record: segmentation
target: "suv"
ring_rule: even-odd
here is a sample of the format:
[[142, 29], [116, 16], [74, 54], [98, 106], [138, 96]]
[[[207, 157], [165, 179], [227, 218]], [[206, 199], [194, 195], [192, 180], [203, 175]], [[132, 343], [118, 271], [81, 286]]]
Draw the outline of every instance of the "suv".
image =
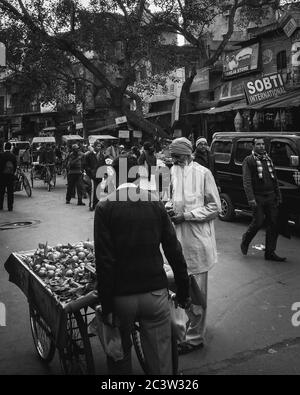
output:
[[222, 211], [219, 218], [224, 221], [230, 221], [234, 219], [236, 209], [246, 211], [250, 211], [243, 186], [242, 170], [242, 166], [244, 158], [251, 154], [253, 147], [252, 142], [255, 137], [260, 137], [264, 139], [267, 151], [275, 166], [280, 188], [285, 206], [288, 208], [291, 220], [295, 222], [298, 228], [300, 225], [300, 168], [299, 164], [300, 150], [300, 132], [224, 132], [214, 133], [211, 150], [215, 158], [215, 167], [221, 190]]

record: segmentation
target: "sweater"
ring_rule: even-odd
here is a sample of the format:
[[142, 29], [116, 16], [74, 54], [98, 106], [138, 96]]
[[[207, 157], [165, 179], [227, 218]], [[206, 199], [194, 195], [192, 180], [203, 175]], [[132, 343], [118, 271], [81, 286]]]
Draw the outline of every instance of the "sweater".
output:
[[113, 312], [113, 296], [128, 295], [148, 292], [168, 287], [167, 277], [163, 267], [164, 262], [160, 249], [161, 244], [165, 255], [174, 273], [175, 281], [178, 288], [176, 293], [180, 301], [185, 300], [188, 295], [189, 282], [186, 263], [183, 255], [181, 246], [178, 240], [173, 226], [163, 204], [159, 201], [151, 201], [149, 192], [140, 190], [141, 200], [135, 201], [128, 199], [128, 193], [135, 192], [133, 187], [115, 191], [103, 201], [99, 202], [95, 210], [94, 229], [95, 254], [99, 296], [104, 314]]

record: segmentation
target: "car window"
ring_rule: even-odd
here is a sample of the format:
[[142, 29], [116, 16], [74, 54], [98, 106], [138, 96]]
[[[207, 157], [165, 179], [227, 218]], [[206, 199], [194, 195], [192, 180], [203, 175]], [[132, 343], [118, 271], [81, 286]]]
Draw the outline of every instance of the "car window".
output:
[[290, 157], [295, 154], [294, 150], [292, 148], [287, 142], [275, 140], [271, 142], [270, 151], [270, 156], [275, 166], [281, 166], [286, 167], [290, 166]]
[[215, 141], [212, 146], [212, 151], [214, 155], [215, 158], [215, 162], [220, 163], [229, 163], [231, 158], [232, 146], [232, 141], [228, 140], [223, 140], [221, 141]]
[[242, 139], [237, 141], [235, 156], [235, 163], [242, 164], [245, 158], [246, 157], [250, 155], [253, 149], [253, 145], [252, 141], [253, 139], [249, 140], [251, 139], [243, 140]]

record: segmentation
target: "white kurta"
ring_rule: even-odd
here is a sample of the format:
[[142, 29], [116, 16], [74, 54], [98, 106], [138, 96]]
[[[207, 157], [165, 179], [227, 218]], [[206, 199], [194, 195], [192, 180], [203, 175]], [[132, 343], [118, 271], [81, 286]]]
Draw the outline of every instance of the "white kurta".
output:
[[213, 175], [209, 170], [195, 162], [191, 162], [188, 166], [182, 167], [174, 165], [171, 170], [172, 194], [172, 201], [175, 214], [183, 213], [187, 221], [175, 226], [177, 237], [181, 243], [188, 268], [189, 274], [196, 274], [206, 272], [212, 268], [217, 262], [217, 252], [215, 236], [214, 221], [221, 210], [221, 204], [217, 187]]

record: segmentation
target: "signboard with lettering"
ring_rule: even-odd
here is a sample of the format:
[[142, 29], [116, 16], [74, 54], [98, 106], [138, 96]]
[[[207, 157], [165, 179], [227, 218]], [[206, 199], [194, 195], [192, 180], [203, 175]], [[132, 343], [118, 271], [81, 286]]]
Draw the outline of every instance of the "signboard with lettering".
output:
[[123, 138], [128, 139], [130, 137], [130, 133], [129, 130], [119, 130], [119, 138]]
[[134, 130], [133, 133], [133, 137], [136, 138], [142, 138], [142, 131]]
[[115, 118], [115, 120], [116, 124], [120, 124], [125, 123], [127, 122], [127, 118], [126, 116], [122, 116], [122, 117]]
[[262, 77], [249, 80], [246, 82], [244, 82], [244, 86], [247, 98], [249, 105], [256, 104], [282, 95], [286, 93], [286, 91], [283, 80], [282, 76], [278, 73], [274, 73], [274, 74], [262, 76]]
[[291, 37], [292, 35], [296, 30], [298, 26], [297, 27], [297, 23], [292, 17], [283, 28], [284, 31], [288, 37]]
[[6, 65], [6, 47], [4, 43], [0, 42], [0, 65], [1, 67], [5, 67]]
[[258, 69], [259, 47], [259, 43], [252, 45], [231, 53], [227, 55], [224, 61], [223, 70], [223, 78], [231, 78], [241, 74], [250, 72], [254, 71]]

